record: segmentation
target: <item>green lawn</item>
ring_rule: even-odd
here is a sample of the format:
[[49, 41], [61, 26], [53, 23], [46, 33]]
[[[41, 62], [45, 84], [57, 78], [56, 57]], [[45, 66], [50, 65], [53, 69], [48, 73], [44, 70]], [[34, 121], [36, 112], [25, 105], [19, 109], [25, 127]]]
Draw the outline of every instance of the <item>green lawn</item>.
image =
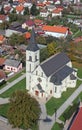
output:
[[5, 105], [0, 105], [0, 115], [4, 117], [7, 117], [7, 113], [9, 106], [9, 104], [3, 104]]
[[13, 77], [8, 80], [8, 82], [11, 82], [20, 77], [25, 71], [24, 69], [22, 72], [18, 73]]
[[[73, 88], [68, 88], [66, 92], [63, 92], [62, 97], [58, 99], [57, 99], [53, 97], [46, 103], [46, 107], [48, 115], [51, 115], [52, 116], [55, 111], [55, 107], [57, 110], [67, 99], [77, 88], [77, 87]], [[81, 83], [81, 81], [77, 81], [77, 85], [78, 87]]]
[[51, 130], [62, 130], [62, 129], [57, 122], [53, 125], [53, 126]]
[[15, 90], [25, 90], [26, 86], [26, 78], [25, 78], [13, 86], [5, 92], [4, 93], [0, 95], [0, 97], [7, 98], [5, 97], [10, 97]]

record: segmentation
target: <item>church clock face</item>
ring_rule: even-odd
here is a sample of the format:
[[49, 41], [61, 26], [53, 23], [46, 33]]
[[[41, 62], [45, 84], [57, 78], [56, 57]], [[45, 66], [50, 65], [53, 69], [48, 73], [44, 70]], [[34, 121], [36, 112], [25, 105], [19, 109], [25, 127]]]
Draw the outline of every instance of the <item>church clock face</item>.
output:
[[41, 78], [37, 78], [37, 79], [40, 83], [42, 81]]

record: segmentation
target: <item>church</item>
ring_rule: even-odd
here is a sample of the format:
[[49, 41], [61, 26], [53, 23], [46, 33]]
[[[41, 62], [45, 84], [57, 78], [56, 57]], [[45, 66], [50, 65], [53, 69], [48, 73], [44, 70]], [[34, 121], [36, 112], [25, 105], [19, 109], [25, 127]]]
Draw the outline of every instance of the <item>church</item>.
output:
[[40, 98], [49, 98], [47, 97], [52, 96], [56, 98], [60, 98], [63, 92], [67, 90], [67, 88], [72, 88], [76, 87], [77, 75], [77, 71], [76, 69], [72, 67], [72, 63], [68, 57], [64, 52], [58, 53], [52, 56], [46, 60], [44, 62], [40, 63], [40, 50], [36, 42], [34, 29], [32, 29], [32, 33], [31, 35], [30, 42], [27, 47], [26, 52], [26, 88], [29, 92], [30, 93], [34, 95], [39, 97]]

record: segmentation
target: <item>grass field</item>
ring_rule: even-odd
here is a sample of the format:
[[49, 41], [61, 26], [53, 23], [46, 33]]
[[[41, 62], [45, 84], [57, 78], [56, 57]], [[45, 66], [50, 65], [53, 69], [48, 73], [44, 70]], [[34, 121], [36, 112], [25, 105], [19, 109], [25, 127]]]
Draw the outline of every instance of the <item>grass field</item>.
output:
[[7, 98], [5, 97], [10, 97], [14, 91], [19, 90], [25, 90], [26, 88], [26, 78], [25, 78], [13, 86], [5, 92], [4, 93], [0, 95], [0, 97]]

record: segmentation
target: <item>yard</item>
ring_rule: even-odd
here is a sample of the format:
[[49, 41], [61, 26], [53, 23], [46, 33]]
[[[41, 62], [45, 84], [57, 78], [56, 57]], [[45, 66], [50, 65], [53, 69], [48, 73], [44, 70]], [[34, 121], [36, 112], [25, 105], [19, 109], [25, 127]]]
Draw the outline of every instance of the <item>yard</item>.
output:
[[11, 88], [2, 94], [1, 93], [0, 97], [4, 98], [9, 97], [11, 96], [13, 92], [20, 89], [21, 90], [25, 90], [26, 86], [26, 79], [25, 78], [16, 84]]

